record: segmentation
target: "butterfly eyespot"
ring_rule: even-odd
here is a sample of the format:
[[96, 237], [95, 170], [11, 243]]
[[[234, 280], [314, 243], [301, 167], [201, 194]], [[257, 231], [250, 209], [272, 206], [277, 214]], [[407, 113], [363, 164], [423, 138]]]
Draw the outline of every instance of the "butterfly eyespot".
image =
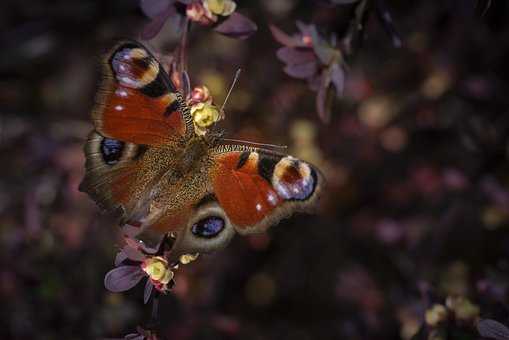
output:
[[109, 165], [113, 165], [117, 163], [121, 158], [124, 147], [124, 142], [113, 139], [108, 138], [104, 138], [101, 143], [101, 152], [104, 162]]
[[196, 223], [191, 226], [191, 232], [196, 236], [204, 238], [212, 238], [218, 235], [224, 229], [225, 225], [225, 221], [220, 217], [212, 216], [213, 217], [208, 217], [200, 220]]

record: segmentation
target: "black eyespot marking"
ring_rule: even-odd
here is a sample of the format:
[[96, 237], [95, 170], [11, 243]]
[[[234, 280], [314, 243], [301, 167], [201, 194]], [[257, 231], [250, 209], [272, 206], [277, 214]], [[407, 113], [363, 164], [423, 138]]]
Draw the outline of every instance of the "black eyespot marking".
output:
[[212, 193], [206, 195], [194, 206], [197, 208], [204, 205], [208, 203], [215, 202], [217, 202], [217, 197]]
[[191, 232], [196, 236], [204, 238], [212, 238], [218, 235], [225, 227], [225, 223], [223, 219], [219, 217], [214, 216], [210, 216], [203, 219], [194, 224], [191, 228]]
[[258, 174], [270, 183], [272, 182], [272, 178], [274, 170], [274, 169], [276, 165], [282, 157], [273, 157], [266, 155], [260, 154], [259, 160], [258, 163]]
[[158, 98], [167, 93], [168, 89], [167, 85], [163, 79], [163, 71], [160, 66], [159, 71], [157, 77], [151, 82], [148, 84], [140, 88], [140, 91], [147, 96], [154, 98]]
[[166, 109], [164, 115], [165, 117], [169, 117], [172, 113], [178, 110], [179, 106], [178, 100], [174, 100]]
[[131, 160], [137, 160], [143, 157], [148, 148], [146, 145], [138, 145], [136, 151], [134, 155], [133, 155]]
[[113, 139], [108, 138], [104, 138], [101, 142], [100, 150], [103, 158], [104, 162], [109, 165], [113, 165], [117, 163], [121, 158], [124, 147], [124, 142]]
[[243, 167], [248, 160], [251, 153], [250, 151], [245, 151], [243, 152], [242, 152], [239, 158], [238, 165], [237, 163], [236, 169], [239, 169]]

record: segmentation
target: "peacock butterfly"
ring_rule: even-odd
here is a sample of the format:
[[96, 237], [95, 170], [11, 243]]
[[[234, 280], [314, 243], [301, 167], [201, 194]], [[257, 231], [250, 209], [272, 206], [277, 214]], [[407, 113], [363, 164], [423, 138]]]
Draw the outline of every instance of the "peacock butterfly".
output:
[[103, 64], [103, 83], [98, 93], [96, 105], [92, 113], [94, 128], [85, 144], [86, 174], [80, 186], [103, 210], [117, 212], [123, 224], [138, 225], [142, 231], [147, 229], [164, 233], [173, 232], [177, 234], [174, 251], [181, 254], [213, 251], [226, 245], [235, 233], [246, 234], [261, 232], [296, 211], [303, 211], [314, 206], [323, 183], [323, 177], [315, 167], [296, 158], [267, 149], [247, 145], [227, 143], [211, 134], [198, 133], [195, 128], [189, 105], [155, 57], [140, 42], [124, 41], [115, 46], [105, 58]]

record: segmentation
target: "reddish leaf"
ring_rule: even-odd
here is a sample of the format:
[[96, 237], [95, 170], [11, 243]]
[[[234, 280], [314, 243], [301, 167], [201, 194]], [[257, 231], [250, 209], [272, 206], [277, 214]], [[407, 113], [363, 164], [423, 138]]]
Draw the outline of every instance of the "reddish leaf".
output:
[[141, 34], [141, 38], [144, 40], [149, 40], [153, 38], [160, 32], [164, 25], [166, 21], [171, 15], [175, 13], [175, 9], [173, 7], [169, 7], [164, 11], [151, 20], [148, 24], [146, 24]]
[[319, 35], [315, 27], [313, 25], [310, 32], [313, 42], [313, 47], [314, 51], [320, 60], [324, 65], [329, 65], [332, 61], [337, 51], [329, 46], [325, 40]]
[[185, 70], [182, 74], [182, 92], [185, 98], [186, 98], [190, 95], [191, 91], [191, 83], [190, 78], [187, 72]]
[[271, 25], [269, 25], [269, 27], [275, 40], [281, 44], [288, 47], [303, 47], [305, 46], [302, 42], [300, 38], [295, 36], [290, 36], [275, 26]]
[[115, 266], [119, 266], [122, 262], [128, 259], [128, 258], [124, 251], [121, 251], [117, 253], [115, 260]]
[[316, 30], [316, 26], [312, 24], [309, 25], [299, 20], [297, 22], [296, 20], [296, 25], [302, 34], [302, 35], [309, 36], [311, 35], [311, 31], [314, 30]]
[[248, 37], [257, 31], [257, 25], [252, 21], [246, 17], [236, 12], [234, 12], [224, 21], [220, 24], [214, 28], [215, 31], [222, 34], [233, 38], [242, 39], [248, 38]]
[[478, 322], [477, 328], [479, 333], [482, 337], [499, 340], [509, 340], [509, 328], [497, 321], [489, 319], [485, 319]]
[[140, 6], [144, 14], [148, 17], [153, 19], [160, 14], [166, 10], [169, 6], [173, 4], [174, 0], [141, 0], [140, 2]]
[[298, 50], [293, 48], [287, 47], [283, 47], [277, 50], [277, 57], [282, 61], [290, 65], [301, 64], [315, 61], [316, 57], [312, 51], [306, 50], [301, 50], [303, 49]]
[[331, 80], [335, 87], [336, 91], [336, 95], [337, 97], [341, 97], [343, 95], [345, 78], [344, 70], [341, 66], [337, 64], [333, 64], [330, 68], [330, 72]]
[[105, 275], [104, 284], [107, 289], [112, 292], [122, 292], [130, 289], [134, 287], [145, 275], [141, 268], [138, 266], [122, 266], [111, 270]]
[[154, 287], [150, 279], [147, 279], [144, 290], [144, 304], [147, 304], [150, 299], [152, 292]]
[[287, 65], [284, 69], [285, 73], [295, 78], [302, 79], [306, 79], [312, 77], [317, 71], [317, 64], [314, 60], [313, 62], [304, 63], [304, 64], [291, 65]]
[[333, 95], [330, 86], [331, 78], [327, 71], [322, 73], [322, 74], [320, 87], [316, 99], [316, 105], [317, 111], [319, 116], [323, 122], [328, 123], [330, 119], [330, 113]]
[[142, 262], [145, 258], [145, 254], [143, 254], [140, 250], [133, 248], [129, 246], [125, 246], [122, 251], [126, 256], [129, 259], [133, 261], [137, 261]]
[[378, 18], [381, 23], [387, 34], [391, 37], [393, 46], [397, 48], [401, 47], [403, 43], [401, 37], [396, 29], [390, 13], [387, 9], [385, 3], [379, 0], [375, 2], [375, 7]]
[[146, 246], [144, 242], [135, 238], [125, 237], [125, 241], [127, 246], [137, 250], [145, 254], [149, 254], [151, 255], [155, 254], [160, 246], [161, 241], [157, 246], [158, 247], [154, 248]]

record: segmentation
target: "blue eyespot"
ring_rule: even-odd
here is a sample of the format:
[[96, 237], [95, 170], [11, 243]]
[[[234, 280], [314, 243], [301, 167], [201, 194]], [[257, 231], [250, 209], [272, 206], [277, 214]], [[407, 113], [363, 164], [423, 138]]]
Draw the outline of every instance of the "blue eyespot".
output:
[[124, 142], [113, 139], [108, 138], [104, 138], [101, 143], [101, 151], [103, 159], [107, 165], [114, 165], [120, 160], [124, 146]]
[[206, 238], [212, 238], [218, 235], [225, 227], [225, 223], [223, 219], [215, 216], [211, 216], [203, 219], [192, 225], [191, 231], [195, 236]]

